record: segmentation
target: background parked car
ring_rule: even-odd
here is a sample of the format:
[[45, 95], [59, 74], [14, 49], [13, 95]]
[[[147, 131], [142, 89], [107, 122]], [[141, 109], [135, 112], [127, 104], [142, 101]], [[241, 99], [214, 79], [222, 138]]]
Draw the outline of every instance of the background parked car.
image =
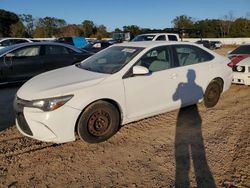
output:
[[221, 43], [223, 42], [217, 41], [211, 41], [211, 42], [215, 47], [217, 49], [221, 48], [223, 44]]
[[133, 42], [144, 41], [180, 41], [179, 35], [178, 34], [170, 33], [151, 33], [147, 34], [142, 34], [137, 36], [132, 40]]
[[63, 43], [68, 44], [74, 46], [78, 48], [82, 48], [86, 46], [88, 43], [88, 41], [83, 37], [77, 37], [73, 36], [75, 37], [62, 37], [55, 40], [55, 42]]
[[16, 44], [24, 43], [29, 42], [33, 42], [32, 40], [24, 38], [3, 38], [1, 39], [0, 40], [0, 49], [1, 49], [8, 46]]
[[232, 82], [238, 84], [250, 85], [250, 57], [248, 57], [242, 60], [238, 63], [232, 68], [233, 70], [233, 78]]
[[215, 44], [211, 42], [208, 40], [199, 40], [195, 42], [198, 44], [200, 44], [207, 48], [212, 50], [216, 48]]
[[69, 45], [65, 44], [50, 42], [35, 42], [33, 43], [25, 43], [14, 45], [4, 48], [0, 50], [0, 85], [5, 84], [16, 82], [20, 82], [25, 81], [34, 76], [43, 72], [62, 67], [74, 64], [83, 60], [92, 55], [92, 53], [86, 51], [82, 51], [79, 49]]
[[82, 49], [95, 53], [96, 53], [114, 44], [114, 42], [110, 41], [102, 40], [99, 40], [91, 42], [88, 44], [83, 48]]
[[231, 60], [230, 66], [232, 67], [234, 66], [244, 59], [248, 57], [250, 57], [250, 44], [246, 44], [242, 45], [238, 47], [232, 51], [228, 53], [228, 56]]

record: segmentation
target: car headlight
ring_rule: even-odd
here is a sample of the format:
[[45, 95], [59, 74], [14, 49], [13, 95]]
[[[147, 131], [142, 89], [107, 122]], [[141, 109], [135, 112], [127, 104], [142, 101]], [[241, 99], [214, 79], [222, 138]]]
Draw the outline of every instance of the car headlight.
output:
[[59, 97], [44, 99], [30, 101], [30, 104], [27, 106], [40, 109], [44, 111], [51, 111], [55, 110], [59, 108], [69, 101], [73, 96], [74, 95], [69, 95], [65, 96]]
[[237, 66], [236, 69], [238, 72], [242, 72], [243, 71], [243, 67], [241, 66]]
[[233, 67], [233, 71], [238, 72], [245, 72], [245, 67], [243, 66], [238, 65], [237, 67], [237, 65]]

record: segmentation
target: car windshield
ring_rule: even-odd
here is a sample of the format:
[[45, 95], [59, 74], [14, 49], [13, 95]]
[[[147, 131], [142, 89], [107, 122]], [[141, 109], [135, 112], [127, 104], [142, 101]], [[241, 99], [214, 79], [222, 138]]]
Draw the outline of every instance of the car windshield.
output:
[[117, 72], [131, 60], [144, 48], [132, 47], [118, 46], [114, 46], [100, 52], [82, 62], [77, 66], [80, 67], [80, 68], [95, 72], [103, 73], [108, 74], [112, 74], [116, 72]]
[[250, 54], [250, 45], [242, 45], [244, 46], [240, 46], [231, 52], [230, 54]]
[[135, 41], [133, 42], [138, 41], [152, 41], [153, 39], [156, 35], [139, 35], [135, 37], [132, 41]]

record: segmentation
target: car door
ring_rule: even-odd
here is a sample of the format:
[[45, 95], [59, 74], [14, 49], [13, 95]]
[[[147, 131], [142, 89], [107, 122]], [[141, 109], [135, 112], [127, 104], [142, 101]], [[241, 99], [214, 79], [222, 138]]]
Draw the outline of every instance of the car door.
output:
[[175, 77], [176, 72], [174, 63], [172, 59], [170, 47], [165, 46], [153, 49], [146, 53], [136, 64], [137, 65], [143, 66], [149, 69], [150, 74], [141, 76], [125, 76], [123, 80], [124, 84], [126, 100], [127, 114], [128, 118], [132, 118], [130, 119], [146, 116], [152, 114], [152, 115], [165, 110], [176, 108], [179, 101], [175, 101], [171, 98], [175, 92], [179, 82]]
[[214, 68], [214, 62], [210, 61], [214, 58], [211, 54], [200, 48], [193, 45], [172, 45], [173, 53], [176, 61], [180, 65], [176, 69], [176, 79], [181, 81], [179, 84], [175, 94], [173, 97], [174, 100], [179, 100], [182, 106], [185, 106], [199, 102], [203, 97], [207, 84], [210, 80], [211, 75], [215, 72]]
[[3, 74], [6, 79], [6, 81], [17, 81], [26, 80], [34, 76], [43, 72], [42, 67], [40, 53], [40, 45], [33, 45], [35, 46], [30, 46], [22, 47], [6, 54], [3, 58], [4, 63]]
[[72, 50], [60, 45], [44, 45], [43, 47], [42, 58], [44, 70], [47, 71], [59, 68], [66, 66], [72, 65], [77, 59], [74, 57], [73, 52], [74, 54], [73, 50]]

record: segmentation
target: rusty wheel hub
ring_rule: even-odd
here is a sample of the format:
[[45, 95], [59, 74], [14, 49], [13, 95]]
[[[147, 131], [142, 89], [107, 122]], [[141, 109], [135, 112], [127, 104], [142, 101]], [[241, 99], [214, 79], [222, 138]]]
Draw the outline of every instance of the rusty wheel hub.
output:
[[108, 130], [110, 123], [110, 116], [108, 112], [101, 110], [94, 112], [90, 117], [89, 121], [88, 122], [88, 129], [91, 134], [95, 136], [101, 136], [105, 135]]

